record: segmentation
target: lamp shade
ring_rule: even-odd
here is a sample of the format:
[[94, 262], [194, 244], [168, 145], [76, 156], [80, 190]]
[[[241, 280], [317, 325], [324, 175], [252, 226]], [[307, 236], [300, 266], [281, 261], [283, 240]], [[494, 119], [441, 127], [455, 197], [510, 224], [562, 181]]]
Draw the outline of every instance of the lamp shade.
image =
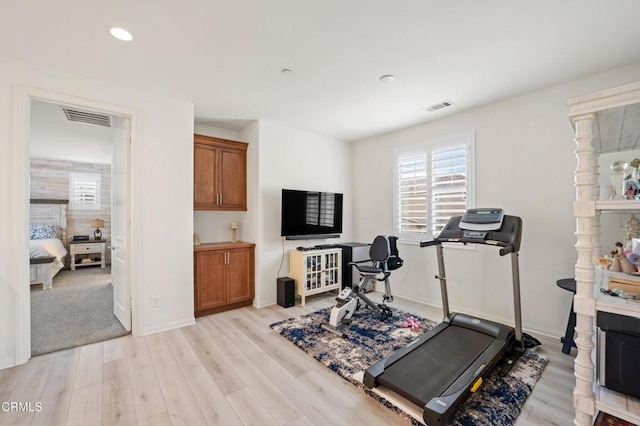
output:
[[92, 227], [99, 228], [104, 227], [104, 220], [96, 219], [97, 220], [92, 220], [91, 225]]

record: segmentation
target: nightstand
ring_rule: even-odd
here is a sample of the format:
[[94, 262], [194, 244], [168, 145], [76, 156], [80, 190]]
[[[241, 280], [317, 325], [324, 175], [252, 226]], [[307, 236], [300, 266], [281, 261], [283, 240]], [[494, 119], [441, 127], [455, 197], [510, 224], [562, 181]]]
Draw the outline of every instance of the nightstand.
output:
[[106, 240], [91, 240], [87, 241], [70, 241], [70, 252], [71, 256], [70, 263], [71, 270], [75, 270], [78, 267], [96, 265], [100, 265], [102, 269], [106, 267], [106, 258], [105, 254], [106, 246]]

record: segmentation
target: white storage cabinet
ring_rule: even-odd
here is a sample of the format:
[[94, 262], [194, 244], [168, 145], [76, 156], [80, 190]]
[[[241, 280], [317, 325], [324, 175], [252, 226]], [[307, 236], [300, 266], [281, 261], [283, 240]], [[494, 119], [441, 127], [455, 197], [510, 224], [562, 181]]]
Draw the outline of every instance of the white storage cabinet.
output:
[[290, 271], [289, 276], [295, 280], [296, 284], [296, 293], [301, 299], [302, 306], [305, 306], [305, 299], [307, 296], [341, 288], [341, 276], [342, 248], [334, 248], [329, 249], [307, 250], [306, 251], [296, 250], [290, 251]]

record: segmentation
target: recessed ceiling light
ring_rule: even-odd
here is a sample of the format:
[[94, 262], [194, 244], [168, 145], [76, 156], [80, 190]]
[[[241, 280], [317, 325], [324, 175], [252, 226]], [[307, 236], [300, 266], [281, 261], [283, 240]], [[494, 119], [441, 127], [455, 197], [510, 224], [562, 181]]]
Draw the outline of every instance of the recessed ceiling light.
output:
[[282, 70], [281, 68], [281, 73], [284, 74], [290, 74], [294, 72], [292, 70], [287, 68], [283, 68]]
[[387, 74], [383, 75], [379, 78], [381, 82], [385, 82], [386, 83], [391, 82], [394, 80], [394, 76], [390, 74]]
[[133, 40], [133, 35], [127, 30], [123, 28], [119, 27], [110, 27], [109, 30], [110, 34], [114, 37], [120, 40], [125, 41], [129, 41]]

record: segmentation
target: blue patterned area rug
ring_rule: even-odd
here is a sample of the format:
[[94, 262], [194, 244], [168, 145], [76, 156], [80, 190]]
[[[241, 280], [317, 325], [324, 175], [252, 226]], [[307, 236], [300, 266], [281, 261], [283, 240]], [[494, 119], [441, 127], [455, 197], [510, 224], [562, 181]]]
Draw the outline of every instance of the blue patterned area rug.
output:
[[[386, 399], [366, 388], [354, 375], [365, 370], [370, 366], [406, 345], [437, 324], [432, 321], [392, 308], [393, 316], [384, 322], [379, 321], [378, 316], [367, 309], [362, 308], [354, 314], [353, 322], [349, 328], [344, 331], [345, 337], [341, 337], [322, 328], [321, 324], [328, 322], [331, 308], [326, 308], [303, 316], [274, 323], [270, 327], [345, 379], [376, 399], [381, 403], [415, 425], [420, 425], [421, 423]], [[513, 425], [520, 412], [522, 407], [546, 365], [547, 359], [527, 349], [507, 375], [502, 376], [497, 372], [486, 378], [480, 390], [472, 395], [460, 408], [453, 421], [453, 425], [483, 425], [492, 426]], [[401, 323], [411, 315], [422, 323], [420, 331], [414, 332], [409, 328], [403, 328]]]

